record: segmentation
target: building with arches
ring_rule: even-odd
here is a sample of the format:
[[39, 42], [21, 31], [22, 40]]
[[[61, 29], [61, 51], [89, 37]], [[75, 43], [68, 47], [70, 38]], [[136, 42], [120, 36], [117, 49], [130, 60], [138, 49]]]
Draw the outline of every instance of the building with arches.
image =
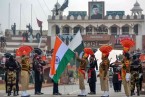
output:
[[[137, 0], [131, 10], [131, 15], [127, 15], [123, 14], [124, 15], [116, 14], [115, 16], [113, 15], [104, 15], [103, 14], [102, 19], [91, 19], [89, 15], [82, 16], [80, 13], [77, 15], [70, 15], [70, 14], [67, 16], [62, 14], [64, 13], [60, 11], [58, 15], [55, 14], [55, 8], [51, 11], [53, 12], [52, 16], [48, 16], [48, 35], [51, 41], [50, 45], [51, 43], [50, 49], [52, 49], [55, 41], [55, 35], [59, 35], [62, 39], [62, 40], [66, 42], [66, 39], [67, 37], [70, 42], [71, 40], [71, 38], [80, 30], [81, 33], [86, 47], [94, 47], [96, 48], [102, 45], [103, 44], [108, 44], [112, 45], [115, 49], [121, 49], [121, 45], [119, 43], [120, 39], [125, 38], [131, 38], [136, 41], [136, 46], [132, 49], [145, 49], [145, 45], [143, 42], [144, 39], [145, 41], [145, 17], [142, 13], [143, 9], [141, 9], [140, 5]], [[90, 4], [105, 3], [104, 1], [99, 2], [95, 1], [91, 1], [88, 6], [90, 9]], [[58, 2], [57, 2], [55, 6], [60, 6]], [[104, 11], [103, 9], [103, 13], [105, 13]], [[114, 12], [116, 11], [111, 11]]]

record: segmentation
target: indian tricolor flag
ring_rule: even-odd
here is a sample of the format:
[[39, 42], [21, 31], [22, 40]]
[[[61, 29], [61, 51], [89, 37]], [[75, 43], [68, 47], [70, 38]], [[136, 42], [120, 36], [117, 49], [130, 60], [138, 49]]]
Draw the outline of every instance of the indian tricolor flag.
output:
[[65, 69], [67, 65], [70, 61], [75, 55], [75, 53], [71, 50], [70, 50], [66, 44], [64, 44], [62, 40], [57, 36], [56, 35], [56, 39], [55, 41], [53, 53], [51, 63], [50, 76], [55, 82], [59, 82], [58, 81], [62, 73]]

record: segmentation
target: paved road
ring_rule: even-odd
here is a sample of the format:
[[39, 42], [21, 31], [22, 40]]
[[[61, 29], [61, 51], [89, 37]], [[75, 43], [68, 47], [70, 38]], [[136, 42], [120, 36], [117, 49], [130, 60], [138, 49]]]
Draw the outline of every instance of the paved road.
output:
[[[62, 95], [60, 96], [56, 96], [52, 95], [52, 92], [53, 88], [51, 87], [47, 87], [42, 89], [42, 92], [45, 94], [40, 96], [41, 95], [34, 95], [34, 90], [29, 90], [28, 92], [31, 96], [32, 97], [77, 97], [77, 96], [80, 92], [78, 85], [78, 84], [74, 85], [63, 85], [59, 86], [59, 90], [61, 94], [62, 92]], [[110, 92], [110, 97], [125, 97], [124, 91], [122, 87], [122, 92], [115, 93], [113, 90], [113, 88], [110, 88], [109, 94]], [[95, 95], [86, 95], [89, 97], [100, 97], [103, 93], [100, 89], [100, 85], [98, 81], [96, 86], [97, 90], [96, 88], [97, 93], [96, 91], [97, 94]], [[0, 97], [3, 97], [8, 96], [3, 92], [5, 91], [0, 91]], [[89, 92], [89, 88], [87, 82], [86, 85], [86, 91]], [[140, 97], [145, 97], [145, 95], [141, 95]], [[137, 96], [131, 96], [134, 97], [139, 97]], [[20, 97], [22, 96], [18, 96], [16, 97]]]

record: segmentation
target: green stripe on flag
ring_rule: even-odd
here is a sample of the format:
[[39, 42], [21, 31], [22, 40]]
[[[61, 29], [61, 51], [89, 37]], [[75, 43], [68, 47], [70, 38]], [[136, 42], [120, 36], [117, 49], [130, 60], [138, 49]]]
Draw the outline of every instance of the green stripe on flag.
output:
[[74, 51], [74, 52], [78, 52], [79, 55], [83, 50], [84, 48], [83, 40], [80, 45], [77, 47], [76, 48]]
[[75, 53], [69, 49], [68, 49], [64, 55], [58, 66], [57, 71], [56, 69], [56, 73], [53, 77], [53, 80], [57, 83], [61, 75], [65, 69], [67, 65], [70, 61], [75, 55]]

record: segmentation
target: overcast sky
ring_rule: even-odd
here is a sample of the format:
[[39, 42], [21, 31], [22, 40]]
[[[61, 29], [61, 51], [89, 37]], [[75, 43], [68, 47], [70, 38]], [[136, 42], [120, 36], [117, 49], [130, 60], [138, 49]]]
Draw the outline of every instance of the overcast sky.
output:
[[[15, 22], [17, 26], [17, 28], [15, 29], [19, 30], [20, 28], [20, 3], [21, 5], [21, 29], [26, 29], [26, 25], [30, 23], [31, 23], [31, 3], [32, 5], [32, 25], [33, 29], [39, 29], [37, 25], [36, 18], [37, 17], [38, 19], [43, 21], [43, 29], [47, 30], [48, 28], [47, 17], [52, 14], [51, 11], [54, 7], [54, 4], [57, 2], [57, 0], [0, 0], [0, 22], [3, 31], [7, 28], [9, 27], [9, 21], [8, 23], [9, 18], [9, 14], [8, 16], [9, 10], [9, 2], [10, 4], [10, 25], [11, 25]], [[96, 0], [98, 1], [105, 1], [105, 11], [125, 11], [125, 13], [126, 15], [131, 14], [130, 9], [132, 9], [134, 4], [136, 1], [137, 0]], [[68, 15], [68, 11], [88, 11], [88, 1], [93, 1], [91, 0], [69, 0], [69, 7], [65, 9], [64, 14], [67, 15]], [[145, 0], [138, 0], [142, 9], [145, 10]], [[58, 1], [61, 4], [66, 0], [58, 0]], [[143, 15], [145, 12], [145, 11], [143, 11]]]

